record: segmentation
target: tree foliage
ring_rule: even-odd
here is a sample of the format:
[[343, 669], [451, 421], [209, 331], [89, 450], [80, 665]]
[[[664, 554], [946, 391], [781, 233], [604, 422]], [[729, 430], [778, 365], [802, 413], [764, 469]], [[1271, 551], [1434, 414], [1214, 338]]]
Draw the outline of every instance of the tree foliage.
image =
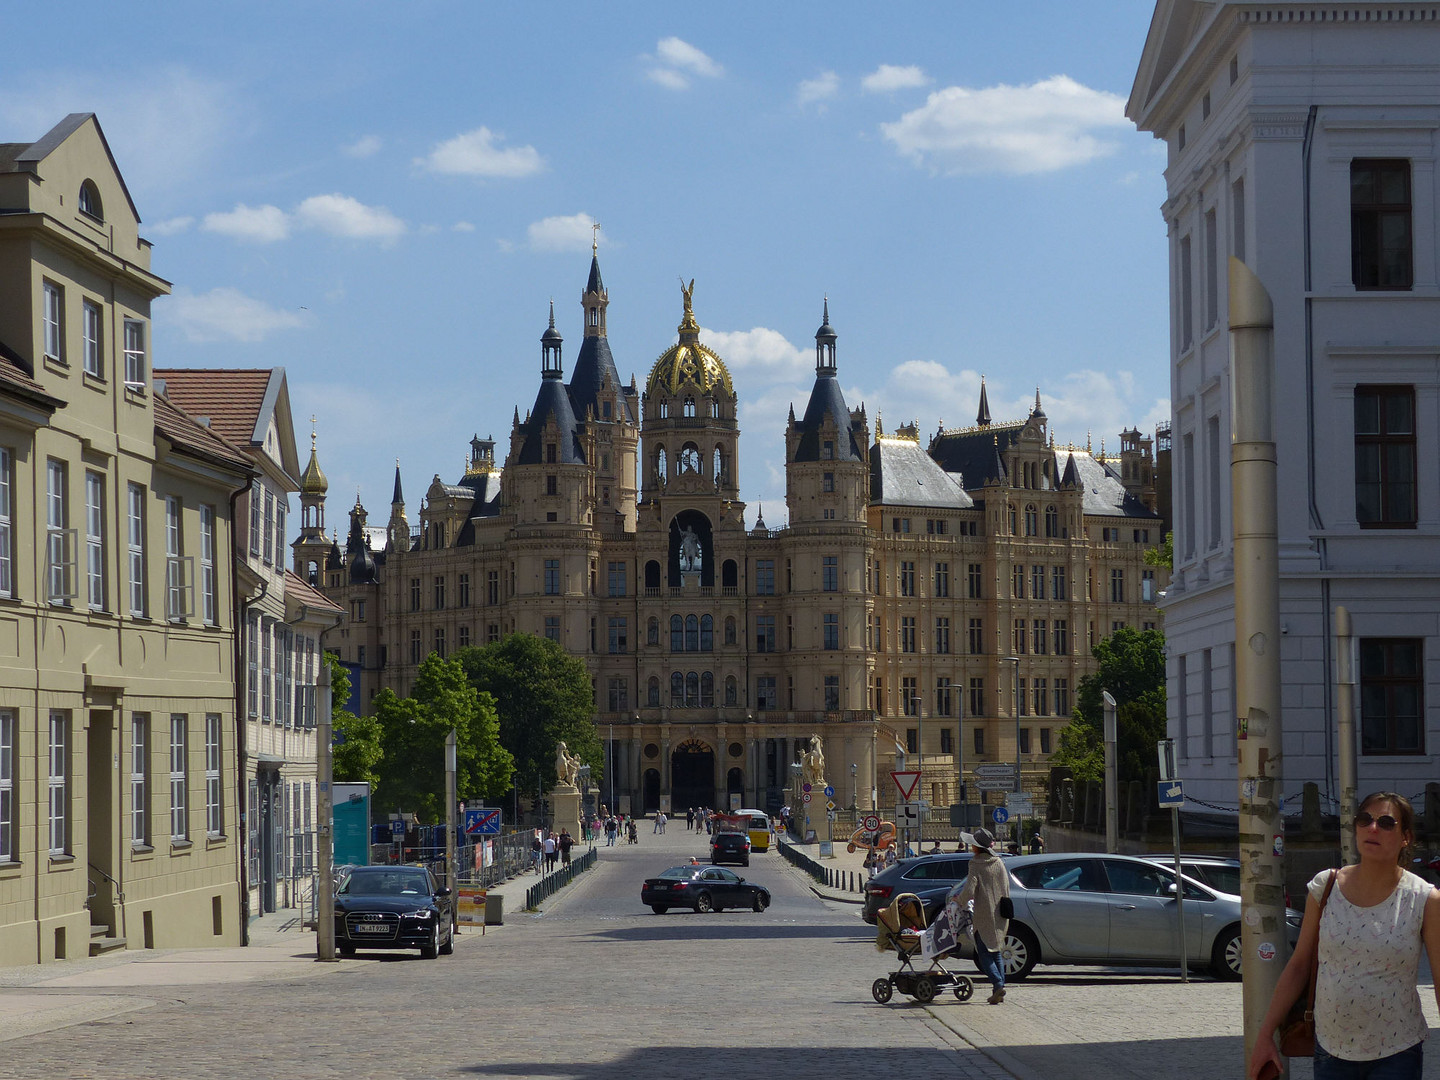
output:
[[1123, 627], [1096, 645], [1092, 653], [1099, 667], [1081, 679], [1077, 688], [1077, 701], [1071, 722], [1062, 732], [1052, 764], [1068, 766], [1078, 781], [1101, 781], [1104, 774], [1104, 727], [1102, 691], [1108, 690], [1117, 702], [1117, 768], [1119, 781], [1142, 780], [1156, 765], [1156, 742], [1166, 736], [1166, 707], [1164, 639], [1160, 631]]
[[1148, 548], [1144, 553], [1144, 560], [1147, 565], [1163, 567], [1168, 570], [1173, 569], [1173, 532], [1167, 532], [1162, 543], [1154, 548]]
[[351, 681], [347, 670], [334, 654], [325, 653], [324, 658], [330, 673], [332, 696], [332, 773], [335, 782], [369, 782], [373, 790], [379, 783], [378, 767], [384, 755], [381, 743], [381, 727], [374, 717], [360, 717], [340, 707], [340, 703], [348, 702], [351, 690]]
[[379, 726], [384, 754], [376, 800], [379, 809], [412, 811], [423, 821], [439, 822], [445, 819], [445, 743], [448, 732], [455, 728], [457, 739], [456, 795], [459, 800], [484, 803], [496, 800], [509, 789], [515, 761], [501, 743], [494, 699], [472, 687], [458, 661], [441, 659], [433, 653], [421, 663], [412, 697], [402, 698], [386, 687], [373, 700], [374, 717]]
[[555, 762], [557, 741], [565, 740], [570, 752], [592, 767], [592, 782], [598, 783], [603, 772], [602, 747], [594, 722], [594, 701], [590, 675], [583, 661], [566, 653], [557, 643], [545, 637], [515, 633], [494, 644], [457, 650], [454, 656], [475, 689], [493, 695], [499, 718], [500, 742], [515, 756], [515, 784], [522, 792], [535, 793], [540, 779], [547, 791], [556, 783]]

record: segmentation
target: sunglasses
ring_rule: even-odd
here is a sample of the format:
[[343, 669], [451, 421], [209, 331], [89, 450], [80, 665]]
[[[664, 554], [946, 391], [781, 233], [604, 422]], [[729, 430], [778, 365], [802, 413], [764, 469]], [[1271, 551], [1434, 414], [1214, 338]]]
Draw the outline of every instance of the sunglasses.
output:
[[1389, 832], [1395, 829], [1399, 823], [1393, 816], [1386, 814], [1376, 817], [1367, 812], [1359, 812], [1354, 819], [1354, 825], [1356, 829], [1364, 829], [1376, 824], [1383, 831]]

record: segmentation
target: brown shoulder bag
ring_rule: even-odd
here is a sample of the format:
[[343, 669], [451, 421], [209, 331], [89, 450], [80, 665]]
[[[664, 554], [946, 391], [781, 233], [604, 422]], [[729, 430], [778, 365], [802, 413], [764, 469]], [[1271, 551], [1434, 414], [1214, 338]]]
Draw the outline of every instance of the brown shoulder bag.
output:
[[[1285, 1019], [1278, 1027], [1279, 1051], [1286, 1058], [1315, 1056], [1315, 1035], [1314, 1006], [1318, 973], [1319, 940], [1312, 956], [1307, 997], [1296, 999]], [[1329, 895], [1338, 877], [1338, 871], [1332, 870], [1319, 905], [1319, 913], [1322, 918]]]

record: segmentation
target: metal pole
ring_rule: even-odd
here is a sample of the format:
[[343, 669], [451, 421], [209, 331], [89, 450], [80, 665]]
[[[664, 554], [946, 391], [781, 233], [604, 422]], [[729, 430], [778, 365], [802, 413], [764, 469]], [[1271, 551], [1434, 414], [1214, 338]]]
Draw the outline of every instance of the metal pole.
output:
[[1337, 699], [1339, 784], [1340, 788], [1340, 834], [1343, 864], [1354, 865], [1358, 860], [1355, 831], [1349, 826], [1357, 810], [1357, 771], [1355, 729], [1355, 684], [1354, 645], [1350, 615], [1346, 607], [1338, 605], [1335, 611], [1338, 675]]
[[963, 691], [957, 690], [957, 734], [956, 755], [957, 781], [957, 800], [962, 808], [961, 812], [965, 822], [961, 828], [968, 828], [968, 812], [965, 808], [967, 803], [964, 773], [964, 749], [963, 726], [965, 707], [963, 697]]
[[1243, 1009], [1247, 1072], [1251, 1050], [1289, 952], [1285, 929], [1283, 861], [1284, 851], [1282, 736], [1280, 689], [1277, 488], [1277, 461], [1273, 427], [1273, 304], [1260, 280], [1244, 263], [1232, 256], [1229, 260], [1232, 422], [1231, 478], [1234, 557], [1233, 601], [1235, 614], [1238, 775], [1242, 901], [1248, 917], [1242, 922]]
[[1106, 816], [1106, 853], [1116, 853], [1118, 849], [1117, 761], [1117, 728], [1116, 699], [1106, 690], [1101, 690], [1104, 707], [1104, 744]]
[[452, 908], [452, 932], [458, 924], [458, 910], [455, 905], [457, 897], [458, 877], [456, 862], [457, 759], [457, 732], [453, 727], [447, 734], [445, 742], [445, 758], [446, 836], [445, 851], [446, 883], [451, 890]]
[[317, 765], [317, 898], [316, 910], [317, 962], [336, 962], [334, 915], [333, 832], [332, 690], [328, 675], [328, 667], [322, 664], [322, 675], [316, 687], [317, 697], [316, 749]]
[[1171, 805], [1172, 835], [1174, 847], [1174, 865], [1176, 889], [1177, 919], [1182, 983], [1188, 983], [1188, 964], [1186, 950], [1186, 941], [1184, 917], [1184, 883], [1181, 876], [1180, 852], [1181, 848], [1179, 816], [1179, 806]]
[[1002, 658], [1002, 662], [1013, 664], [1012, 677], [1012, 706], [1015, 734], [1015, 770], [1013, 791], [1018, 794], [1021, 792], [1020, 710], [1020, 697], [1018, 673], [1020, 662], [1019, 656], [1009, 656]]

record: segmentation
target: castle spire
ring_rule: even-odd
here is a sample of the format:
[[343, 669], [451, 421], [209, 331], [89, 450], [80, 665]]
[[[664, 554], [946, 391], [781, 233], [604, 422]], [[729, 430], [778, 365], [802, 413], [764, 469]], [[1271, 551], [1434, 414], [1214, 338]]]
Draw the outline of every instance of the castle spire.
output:
[[991, 423], [991, 418], [985, 381], [985, 377], [982, 373], [982, 378], [976, 424], [980, 427], [988, 427]]
[[815, 336], [816, 344], [816, 375], [834, 375], [836, 371], [836, 345], [837, 335], [830, 323], [828, 312], [828, 295], [824, 300], [822, 325], [817, 329]]

